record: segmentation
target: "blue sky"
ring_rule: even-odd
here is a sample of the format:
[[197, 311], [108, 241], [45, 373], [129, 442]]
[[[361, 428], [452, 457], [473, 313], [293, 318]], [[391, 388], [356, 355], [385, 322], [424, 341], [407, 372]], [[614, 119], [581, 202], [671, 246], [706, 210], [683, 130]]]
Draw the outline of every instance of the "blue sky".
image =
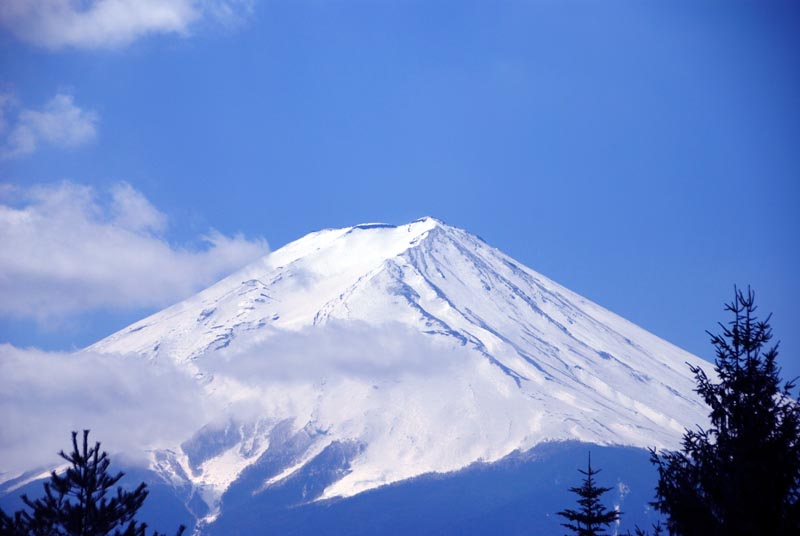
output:
[[[735, 285], [753, 285], [763, 312], [772, 311], [786, 376], [800, 375], [797, 265], [800, 247], [800, 10], [794, 2], [503, 1], [171, 0], [70, 2], [66, 0], [8, 0], [0, 9], [0, 214], [5, 222], [0, 245], [0, 342], [60, 351], [84, 346], [212, 282], [255, 256], [317, 229], [373, 221], [403, 223], [428, 214], [477, 234], [525, 264], [687, 350], [709, 359], [714, 357], [705, 330], [714, 330]], [[113, 10], [135, 5], [123, 18]]]

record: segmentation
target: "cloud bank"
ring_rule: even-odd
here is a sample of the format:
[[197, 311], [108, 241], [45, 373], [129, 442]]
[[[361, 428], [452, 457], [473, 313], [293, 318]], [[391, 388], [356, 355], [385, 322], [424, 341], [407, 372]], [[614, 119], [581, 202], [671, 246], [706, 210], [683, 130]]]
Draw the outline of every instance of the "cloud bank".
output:
[[352, 320], [332, 320], [323, 326], [310, 326], [297, 331], [273, 330], [266, 329], [237, 335], [235, 344], [196, 360], [199, 367], [216, 378], [238, 382], [256, 389], [268, 388], [275, 383], [284, 384], [329, 382], [345, 379], [372, 383], [395, 382], [414, 377], [450, 376], [469, 357], [458, 343], [447, 344], [401, 323], [374, 325]]
[[61, 148], [74, 148], [92, 142], [96, 137], [96, 126], [99, 117], [95, 112], [84, 110], [77, 106], [72, 95], [59, 93], [39, 109], [21, 108], [12, 94], [0, 94], [0, 135], [3, 139], [0, 143], [0, 158], [17, 158], [27, 156], [35, 152], [40, 145], [45, 144]]
[[0, 192], [0, 284], [0, 315], [18, 318], [32, 318], [41, 322], [56, 321], [75, 314], [99, 310], [131, 310], [144, 307], [164, 306], [186, 297], [268, 252], [265, 240], [250, 240], [238, 235], [231, 238], [213, 230], [203, 237], [204, 249], [191, 249], [172, 245], [163, 236], [168, 219], [140, 193], [127, 183], [119, 183], [108, 192], [101, 193], [90, 187], [68, 182], [22, 189], [8, 188]]
[[60, 462], [56, 452], [63, 449], [68, 451], [71, 430], [92, 429], [91, 439], [101, 441], [108, 452], [125, 452], [130, 460], [141, 459], [145, 450], [174, 446], [203, 424], [213, 413], [210, 399], [203, 396], [195, 381], [185, 373], [166, 364], [155, 365], [137, 356], [102, 355], [85, 352], [70, 354], [17, 348], [7, 344], [0, 344], [0, 413], [3, 417], [3, 425], [0, 429], [0, 473], [9, 476], [40, 467], [51, 467]]
[[149, 34], [169, 34], [188, 35], [192, 27], [204, 20], [215, 20], [225, 25], [238, 24], [253, 12], [253, 0], [6, 0], [0, 4], [0, 24], [20, 39], [36, 45], [51, 49], [67, 47], [86, 48], [111, 48], [123, 46]]
[[352, 322], [306, 329], [299, 332], [265, 331], [248, 339], [239, 339], [224, 352], [211, 352], [182, 367], [167, 358], [152, 361], [133, 354], [103, 354], [87, 351], [73, 353], [49, 352], [0, 344], [0, 411], [5, 423], [0, 429], [0, 480], [37, 468], [58, 464], [57, 451], [68, 447], [71, 430], [92, 429], [92, 438], [99, 440], [110, 453], [124, 454], [127, 460], [144, 462], [146, 449], [175, 448], [206, 424], [230, 421], [247, 422], [266, 417], [271, 419], [296, 418], [300, 426], [311, 419], [326, 427], [359, 422], [360, 415], [367, 410], [382, 422], [382, 410], [396, 397], [434, 406], [463, 403], [464, 371], [472, 371], [475, 362], [463, 348], [436, 343], [435, 339], [400, 325], [368, 326]]

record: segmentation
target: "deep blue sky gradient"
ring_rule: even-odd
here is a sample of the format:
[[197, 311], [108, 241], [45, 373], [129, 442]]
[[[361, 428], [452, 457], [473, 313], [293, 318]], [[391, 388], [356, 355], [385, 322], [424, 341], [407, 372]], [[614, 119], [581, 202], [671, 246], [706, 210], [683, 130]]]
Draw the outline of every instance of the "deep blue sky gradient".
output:
[[[199, 28], [192, 37], [152, 36], [121, 50], [49, 52], [22, 44], [0, 33], [1, 82], [30, 104], [47, 101], [59, 88], [70, 91], [79, 105], [99, 112], [98, 142], [74, 152], [43, 148], [33, 157], [0, 164], [0, 181], [24, 185], [67, 179], [103, 187], [125, 179], [170, 217], [170, 240], [182, 245], [211, 228], [267, 238], [273, 249], [316, 229], [374, 221], [403, 223], [428, 214], [477, 234], [525, 264], [662, 337], [707, 359], [714, 357], [705, 330], [714, 328], [736, 284], [754, 286], [763, 311], [773, 311], [786, 375], [800, 376], [799, 287], [796, 276], [800, 250], [800, 6], [797, 2], [703, 1], [366, 1], [279, 0], [260, 3], [250, 23], [239, 29]], [[80, 347], [119, 329], [149, 311], [91, 315], [80, 322], [46, 329], [31, 322], [0, 319], [0, 341], [51, 348]]]

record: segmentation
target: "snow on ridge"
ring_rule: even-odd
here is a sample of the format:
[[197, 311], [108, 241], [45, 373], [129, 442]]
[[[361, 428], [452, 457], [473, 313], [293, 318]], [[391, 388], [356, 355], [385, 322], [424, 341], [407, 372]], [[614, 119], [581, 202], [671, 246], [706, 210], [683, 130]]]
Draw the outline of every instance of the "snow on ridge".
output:
[[[233, 329], [259, 329], [267, 326], [282, 329], [295, 329], [312, 323], [315, 315], [324, 304], [336, 298], [340, 291], [354, 283], [366, 273], [378, 268], [385, 259], [398, 255], [416, 243], [429, 231], [443, 224], [433, 218], [424, 218], [403, 226], [391, 226], [369, 224], [340, 229], [328, 229], [311, 233], [288, 244], [238, 271], [194, 296], [140, 321], [92, 345], [89, 349], [104, 352], [131, 352], [153, 355], [168, 354], [181, 362], [229, 341]], [[264, 303], [275, 303], [265, 290], [273, 285], [294, 296], [298, 306], [293, 308], [276, 307], [274, 311], [256, 319], [267, 307]], [[198, 329], [199, 324], [209, 324], [208, 319], [225, 316], [224, 326], [212, 330]], [[188, 332], [197, 336], [191, 338], [185, 337]], [[222, 310], [220, 302], [226, 303]]]

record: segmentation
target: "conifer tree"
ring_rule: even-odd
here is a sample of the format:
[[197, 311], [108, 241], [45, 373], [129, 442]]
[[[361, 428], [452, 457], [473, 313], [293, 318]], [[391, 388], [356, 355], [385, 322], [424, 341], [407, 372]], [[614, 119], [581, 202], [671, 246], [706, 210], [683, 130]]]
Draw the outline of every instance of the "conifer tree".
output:
[[591, 455], [589, 454], [587, 471], [579, 470], [585, 477], [581, 487], [573, 487], [568, 490], [580, 496], [577, 502], [580, 507], [578, 510], [569, 509], [558, 512], [557, 515], [565, 518], [568, 522], [561, 524], [579, 536], [593, 536], [605, 534], [607, 526], [619, 519], [620, 512], [615, 510], [608, 510], [600, 501], [600, 497], [612, 488], [598, 487], [594, 477], [601, 471], [592, 469], [591, 462]]
[[651, 452], [651, 461], [656, 465], [659, 475], [654, 506], [668, 516], [667, 528], [672, 535], [688, 536], [697, 535], [800, 535], [800, 405], [792, 398], [793, 382], [782, 382], [776, 361], [778, 345], [767, 346], [773, 336], [768, 317], [761, 322], [755, 315], [754, 293], [748, 288], [747, 294], [736, 288], [734, 301], [725, 307], [734, 317], [727, 326], [720, 323], [722, 334], [709, 334], [716, 351], [715, 378], [711, 378], [699, 367], [691, 367], [697, 383], [696, 390], [710, 407], [710, 428], [685, 432], [681, 452]]
[[[0, 510], [0, 534], [12, 536], [145, 536], [147, 525], [133, 519], [147, 496], [146, 484], [142, 483], [132, 491], [126, 491], [118, 486], [114, 495], [111, 490], [123, 476], [122, 471], [113, 476], [108, 473], [110, 462], [106, 452], [100, 450], [100, 442], [89, 448], [88, 437], [89, 431], [84, 429], [82, 447], [78, 446], [77, 432], [72, 432], [73, 451], [68, 455], [63, 450], [58, 454], [71, 465], [62, 476], [52, 471], [49, 482], [44, 483], [44, 496], [35, 500], [23, 495], [22, 500], [29, 509], [16, 512], [12, 518]], [[180, 536], [185, 529], [182, 525], [176, 533]], [[162, 536], [155, 532], [152, 536]]]
[[625, 534], [625, 536], [661, 536], [664, 529], [659, 521], [652, 525], [652, 533], [647, 532], [647, 531], [636, 526], [632, 534], [629, 529]]

